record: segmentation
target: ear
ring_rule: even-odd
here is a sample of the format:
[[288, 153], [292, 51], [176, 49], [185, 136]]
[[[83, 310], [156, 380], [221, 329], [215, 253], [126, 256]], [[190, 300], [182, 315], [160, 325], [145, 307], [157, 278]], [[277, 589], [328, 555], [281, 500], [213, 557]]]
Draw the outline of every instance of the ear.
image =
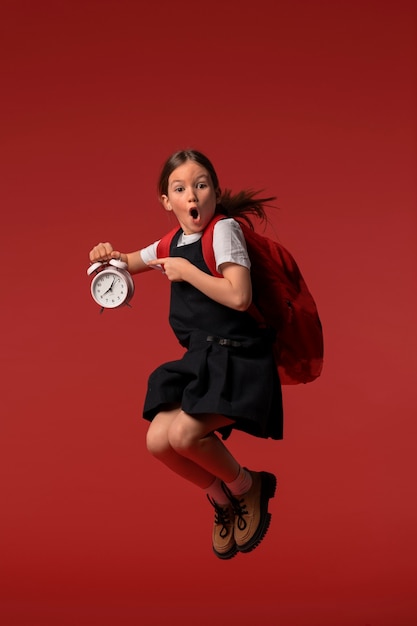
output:
[[161, 201], [166, 211], [172, 211], [172, 208], [167, 195], [166, 196], [165, 194], [161, 196]]

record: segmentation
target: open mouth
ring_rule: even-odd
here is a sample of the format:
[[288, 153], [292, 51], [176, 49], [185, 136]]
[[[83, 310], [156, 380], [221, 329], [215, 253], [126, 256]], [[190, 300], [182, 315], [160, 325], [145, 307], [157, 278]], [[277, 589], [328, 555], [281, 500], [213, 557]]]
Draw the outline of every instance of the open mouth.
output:
[[197, 209], [196, 208], [192, 208], [190, 212], [191, 217], [195, 220], [199, 217], [199, 213]]

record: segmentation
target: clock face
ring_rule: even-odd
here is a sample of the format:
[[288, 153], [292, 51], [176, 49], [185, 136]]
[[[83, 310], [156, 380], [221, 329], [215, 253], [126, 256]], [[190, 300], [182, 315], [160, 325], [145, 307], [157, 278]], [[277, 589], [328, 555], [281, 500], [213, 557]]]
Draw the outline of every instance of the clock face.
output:
[[124, 275], [116, 270], [106, 269], [96, 275], [92, 282], [91, 289], [92, 296], [97, 303], [103, 307], [108, 308], [115, 308], [122, 305], [130, 294], [129, 285]]

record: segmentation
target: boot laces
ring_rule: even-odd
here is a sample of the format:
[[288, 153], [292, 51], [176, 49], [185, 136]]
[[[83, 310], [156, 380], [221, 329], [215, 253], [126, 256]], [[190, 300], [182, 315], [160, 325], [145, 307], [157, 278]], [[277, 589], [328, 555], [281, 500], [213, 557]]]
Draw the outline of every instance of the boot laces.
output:
[[228, 497], [230, 501], [235, 515], [237, 519], [237, 527], [242, 531], [246, 529], [247, 523], [244, 516], [248, 514], [247, 505], [246, 505], [244, 497], [241, 497], [240, 499], [233, 495], [226, 485], [222, 483], [223, 492], [224, 491]]
[[222, 538], [227, 536], [229, 532], [229, 527], [231, 523], [229, 506], [222, 506], [215, 502], [207, 493], [207, 497], [210, 503], [215, 509], [215, 524], [221, 526], [220, 533], [219, 533]]

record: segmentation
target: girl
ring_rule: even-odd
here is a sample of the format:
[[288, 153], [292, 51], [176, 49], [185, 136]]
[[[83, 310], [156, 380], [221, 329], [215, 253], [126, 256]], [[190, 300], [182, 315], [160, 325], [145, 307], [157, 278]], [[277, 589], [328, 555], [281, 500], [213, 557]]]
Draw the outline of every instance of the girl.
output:
[[[165, 209], [175, 215], [180, 227], [172, 240], [169, 257], [158, 258], [157, 242], [136, 252], [126, 253], [115, 250], [110, 243], [99, 243], [90, 252], [90, 262], [119, 259], [127, 263], [129, 271], [133, 274], [156, 268], [161, 269], [171, 284], [170, 324], [180, 343], [186, 350], [182, 359], [163, 364], [150, 375], [142, 416], [151, 422], [146, 436], [148, 451], [177, 474], [204, 490], [216, 513], [212, 535], [213, 552], [221, 559], [230, 559], [238, 552], [251, 552], [261, 541], [269, 528], [268, 502], [275, 495], [276, 479], [272, 473], [251, 471], [241, 466], [223, 442], [235, 428], [256, 437], [282, 439], [283, 422], [281, 388], [272, 352], [272, 338], [247, 311], [252, 299], [250, 264], [242, 231], [234, 216], [243, 218], [250, 224], [249, 214], [265, 219], [264, 205], [274, 198], [256, 198], [254, 192], [242, 192], [233, 196], [228, 190], [222, 194], [214, 167], [206, 156], [195, 150], [182, 150], [169, 157], [162, 169], [158, 185], [159, 197]], [[201, 236], [215, 214], [226, 215], [214, 227], [213, 246], [217, 269], [223, 277], [211, 276], [202, 254]]]

